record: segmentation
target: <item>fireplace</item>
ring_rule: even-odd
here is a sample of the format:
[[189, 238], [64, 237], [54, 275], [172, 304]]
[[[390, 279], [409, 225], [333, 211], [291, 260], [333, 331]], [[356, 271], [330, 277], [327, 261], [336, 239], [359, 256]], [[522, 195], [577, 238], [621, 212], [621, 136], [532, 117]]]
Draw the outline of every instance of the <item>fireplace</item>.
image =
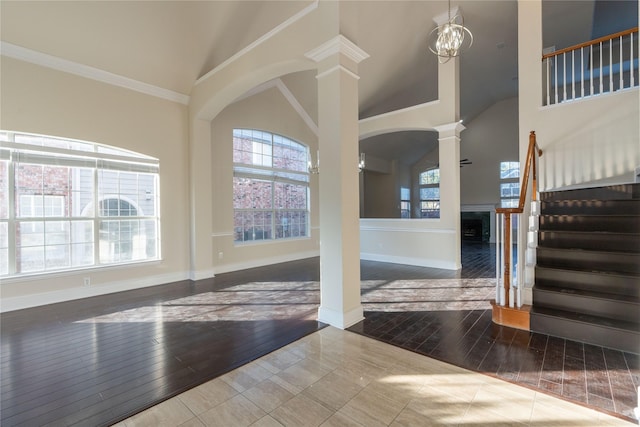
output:
[[461, 212], [461, 237], [464, 241], [487, 242], [489, 241], [490, 227], [490, 218], [488, 212]]

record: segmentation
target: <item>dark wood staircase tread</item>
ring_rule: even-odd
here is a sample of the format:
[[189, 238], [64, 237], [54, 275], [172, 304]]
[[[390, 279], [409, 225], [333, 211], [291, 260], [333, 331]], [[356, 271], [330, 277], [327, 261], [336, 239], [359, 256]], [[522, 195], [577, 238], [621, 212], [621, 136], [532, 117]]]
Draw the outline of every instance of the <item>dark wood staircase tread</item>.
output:
[[[597, 292], [580, 289], [562, 288], [558, 288], [545, 286], [535, 285], [533, 290], [538, 290], [548, 292], [578, 296], [584, 297], [617, 301], [632, 304], [639, 304], [639, 310], [640, 308], [640, 297], [636, 297], [627, 295], [612, 294], [612, 293]], [[639, 322], [640, 320], [640, 309], [638, 314]]]
[[607, 347], [636, 352], [640, 351], [640, 183], [604, 187], [572, 189], [540, 194], [540, 212], [537, 235], [538, 239], [530, 325], [532, 331], [558, 336]]
[[607, 277], [612, 277], [624, 279], [635, 280], [640, 280], [640, 276], [639, 278], [638, 275], [631, 273], [625, 274], [618, 272], [610, 271], [606, 271], [595, 269], [588, 270], [573, 268], [562, 268], [555, 266], [548, 266], [538, 264], [535, 269], [541, 269], [555, 271], [559, 273], [562, 272], [569, 272], [573, 273], [584, 274], [603, 275]]
[[640, 325], [637, 323], [586, 314], [542, 307], [537, 307], [533, 306], [530, 313], [532, 317], [537, 316], [543, 316], [559, 318], [586, 324], [597, 324], [598, 326], [625, 331], [631, 333], [640, 337]]

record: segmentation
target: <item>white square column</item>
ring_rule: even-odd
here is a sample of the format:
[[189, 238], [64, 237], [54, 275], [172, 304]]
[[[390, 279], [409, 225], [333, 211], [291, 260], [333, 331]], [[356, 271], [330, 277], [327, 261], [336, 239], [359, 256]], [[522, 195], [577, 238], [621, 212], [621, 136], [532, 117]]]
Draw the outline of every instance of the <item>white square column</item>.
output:
[[460, 187], [460, 134], [465, 128], [461, 123], [457, 122], [446, 125], [439, 126], [435, 129], [439, 132], [440, 195], [440, 220], [443, 227], [453, 231], [454, 240], [453, 243], [456, 268], [461, 268], [461, 232]]
[[345, 37], [339, 35], [319, 47], [309, 52], [307, 56], [318, 63], [319, 172], [320, 252], [320, 306], [317, 320], [344, 329], [364, 319], [360, 295], [359, 173], [358, 167], [359, 155], [358, 87], [357, 63], [369, 56]]

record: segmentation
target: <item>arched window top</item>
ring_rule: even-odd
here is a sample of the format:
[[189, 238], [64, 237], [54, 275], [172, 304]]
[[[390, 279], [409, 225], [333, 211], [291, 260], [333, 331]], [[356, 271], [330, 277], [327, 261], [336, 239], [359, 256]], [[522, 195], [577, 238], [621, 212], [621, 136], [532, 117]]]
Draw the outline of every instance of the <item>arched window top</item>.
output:
[[439, 170], [437, 167], [436, 169], [432, 169], [425, 171], [420, 174], [420, 185], [439, 184], [440, 181]]
[[152, 157], [131, 151], [97, 143], [35, 134], [13, 132], [7, 131], [0, 131], [0, 141], [11, 142], [18, 144], [25, 145], [42, 147], [45, 149], [51, 149], [77, 151], [91, 153], [101, 153], [101, 154], [134, 158], [156, 160]]
[[280, 170], [284, 170], [307, 173], [307, 168], [309, 157], [308, 155], [309, 151], [307, 146], [301, 143], [286, 137], [261, 130], [249, 129], [233, 129], [233, 140], [234, 154], [233, 160], [235, 165], [242, 165], [264, 167]]

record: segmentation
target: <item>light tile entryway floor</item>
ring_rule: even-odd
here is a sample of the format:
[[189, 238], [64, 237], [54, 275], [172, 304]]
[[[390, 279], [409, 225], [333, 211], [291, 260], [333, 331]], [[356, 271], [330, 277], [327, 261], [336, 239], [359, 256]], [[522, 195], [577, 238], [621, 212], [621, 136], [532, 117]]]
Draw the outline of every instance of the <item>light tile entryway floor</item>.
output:
[[632, 423], [526, 388], [442, 362], [347, 331], [327, 327], [224, 375], [179, 395], [119, 423], [117, 427], [150, 426], [221, 426], [228, 427], [251, 426], [453, 426], [632, 426]]

